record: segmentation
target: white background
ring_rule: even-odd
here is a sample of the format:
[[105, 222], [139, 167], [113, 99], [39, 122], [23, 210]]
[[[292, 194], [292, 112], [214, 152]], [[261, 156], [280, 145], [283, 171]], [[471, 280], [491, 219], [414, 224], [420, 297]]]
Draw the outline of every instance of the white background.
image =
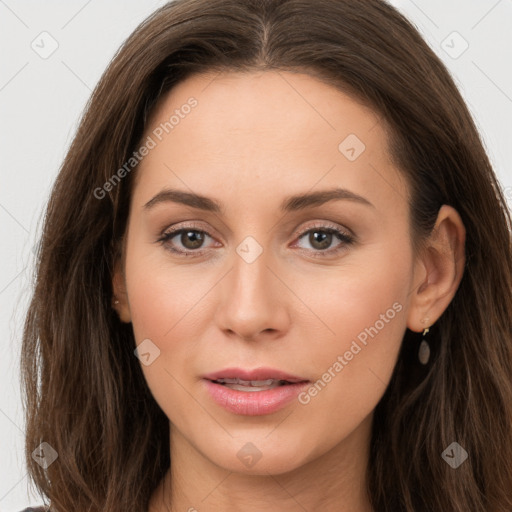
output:
[[[31, 285], [33, 250], [40, 229], [41, 217], [51, 186], [76, 129], [79, 117], [92, 90], [118, 47], [142, 20], [165, 2], [161, 0], [123, 1], [76, 0], [70, 1], [0, 0], [0, 138], [2, 145], [0, 165], [0, 353], [0, 512], [18, 512], [26, 506], [43, 503], [29, 492], [27, 474], [23, 459], [23, 423], [19, 378], [19, 359], [22, 327]], [[450, 69], [477, 123], [498, 176], [512, 205], [512, 82], [512, 0], [393, 0], [394, 4], [414, 23], [434, 50]], [[45, 30], [58, 42], [58, 49], [44, 60], [30, 47]], [[458, 32], [469, 45], [468, 49], [455, 59], [446, 52], [459, 52], [463, 41], [454, 31]]]

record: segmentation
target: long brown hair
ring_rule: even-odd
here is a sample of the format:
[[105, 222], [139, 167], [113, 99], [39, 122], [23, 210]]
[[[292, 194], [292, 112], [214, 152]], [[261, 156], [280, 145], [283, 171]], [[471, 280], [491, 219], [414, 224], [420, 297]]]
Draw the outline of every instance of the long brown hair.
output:
[[[22, 348], [22, 372], [26, 414], [26, 460], [30, 476], [56, 512], [146, 511], [150, 496], [170, 465], [168, 419], [153, 399], [133, 351], [135, 342], [131, 325], [121, 323], [112, 307], [112, 272], [126, 224], [135, 168], [111, 186], [104, 186], [138, 149], [149, 116], [159, 98], [192, 73], [215, 70], [246, 71], [273, 69], [306, 72], [334, 86], [373, 109], [385, 124], [392, 159], [407, 180], [411, 193], [410, 210], [415, 248], [431, 233], [440, 205], [449, 204], [459, 212], [467, 231], [465, 272], [454, 299], [428, 335], [432, 351], [430, 364], [422, 369], [415, 359], [420, 335], [407, 329], [392, 380], [375, 410], [368, 475], [368, 493], [376, 512], [495, 512], [512, 511], [512, 223], [508, 207], [472, 118], [447, 69], [407, 19], [383, 0], [176, 0], [158, 9], [133, 32], [113, 59], [93, 93], [51, 193], [38, 255], [35, 289], [26, 320]], [[45, 469], [30, 456], [39, 443], [46, 442], [58, 453], [58, 459]], [[440, 454], [457, 441], [470, 457], [454, 470]]]

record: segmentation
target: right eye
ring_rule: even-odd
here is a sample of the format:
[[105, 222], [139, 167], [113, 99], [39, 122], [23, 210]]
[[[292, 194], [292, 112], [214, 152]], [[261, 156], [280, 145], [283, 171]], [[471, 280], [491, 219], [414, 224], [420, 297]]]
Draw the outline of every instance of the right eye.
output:
[[[164, 232], [158, 240], [160, 242], [170, 251], [181, 256], [201, 255], [207, 250], [205, 249], [198, 250], [205, 243], [205, 237], [212, 238], [206, 231], [197, 229], [192, 226], [187, 227], [183, 227]], [[176, 248], [176, 244], [178, 241], [182, 248]], [[177, 237], [177, 242], [173, 241]]]

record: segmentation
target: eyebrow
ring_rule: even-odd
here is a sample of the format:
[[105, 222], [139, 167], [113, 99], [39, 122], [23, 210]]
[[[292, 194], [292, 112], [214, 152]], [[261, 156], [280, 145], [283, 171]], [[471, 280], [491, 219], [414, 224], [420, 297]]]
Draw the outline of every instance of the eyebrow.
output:
[[[283, 212], [293, 212], [320, 205], [333, 200], [350, 200], [370, 207], [375, 208], [373, 204], [365, 198], [349, 190], [342, 188], [334, 188], [310, 193], [306, 193], [287, 197], [281, 204], [280, 209]], [[144, 205], [144, 210], [149, 210], [158, 204], [166, 202], [172, 202], [182, 204], [194, 208], [206, 211], [220, 214], [224, 214], [224, 208], [222, 204], [216, 200], [199, 194], [187, 192], [175, 189], [165, 188], [157, 194]]]

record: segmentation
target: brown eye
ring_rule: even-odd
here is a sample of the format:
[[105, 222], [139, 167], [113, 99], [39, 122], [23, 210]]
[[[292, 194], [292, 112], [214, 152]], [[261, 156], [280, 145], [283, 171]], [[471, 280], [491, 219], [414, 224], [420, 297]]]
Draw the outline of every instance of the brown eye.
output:
[[185, 248], [193, 250], [200, 248], [200, 247], [204, 241], [204, 232], [192, 230], [183, 230], [181, 232], [180, 241]]
[[[311, 248], [306, 249], [315, 256], [320, 256], [333, 254], [345, 249], [354, 242], [354, 237], [337, 229], [325, 226], [321, 226], [305, 231], [299, 236], [299, 240], [304, 239], [307, 235], [307, 241]], [[331, 249], [331, 246], [335, 240], [341, 242]]]
[[189, 228], [176, 229], [163, 234], [158, 241], [170, 251], [177, 254], [186, 256], [191, 255], [198, 255], [203, 252], [201, 249], [207, 237], [212, 238], [209, 234], [204, 231], [196, 229], [193, 229], [189, 227]]
[[[307, 238], [310, 247], [306, 248], [299, 246], [302, 251], [305, 251], [315, 257], [323, 257], [332, 256], [348, 248], [356, 239], [351, 235], [331, 226], [320, 225], [303, 232], [298, 238], [299, 240]], [[183, 228], [173, 229], [163, 234], [157, 241], [164, 245], [165, 249], [179, 256], [199, 256], [206, 252], [208, 248], [205, 244], [206, 238], [215, 239], [205, 231], [188, 226]], [[340, 242], [336, 246], [331, 247], [336, 239]]]
[[312, 247], [319, 250], [323, 250], [328, 249], [332, 242], [333, 233], [325, 230], [312, 230], [309, 232], [309, 236], [308, 240]]

